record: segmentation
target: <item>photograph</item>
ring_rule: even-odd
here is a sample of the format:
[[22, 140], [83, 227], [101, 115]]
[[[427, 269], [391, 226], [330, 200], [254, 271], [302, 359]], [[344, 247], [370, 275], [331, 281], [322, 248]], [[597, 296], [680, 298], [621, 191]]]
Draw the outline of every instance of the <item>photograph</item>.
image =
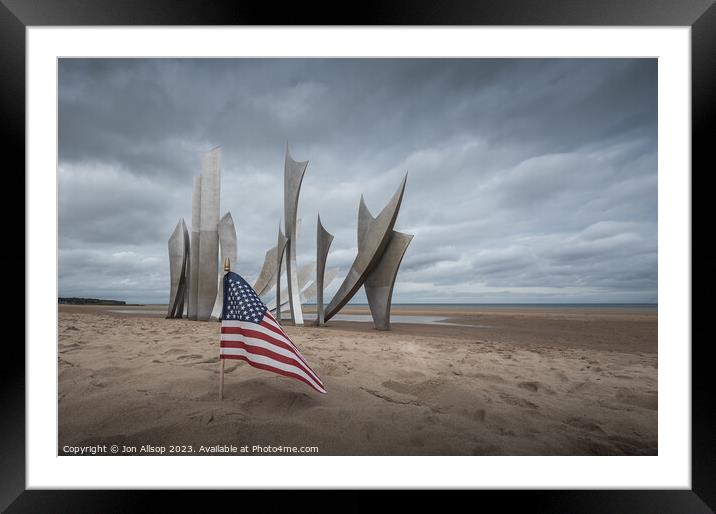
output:
[[8, 172], [6, 190], [25, 195], [24, 251], [7, 254], [9, 264], [24, 258], [25, 345], [7, 344], [3, 377], [0, 512], [133, 512], [149, 510], [153, 499], [191, 511], [205, 508], [207, 495], [242, 498], [246, 492], [346, 490], [358, 510], [360, 491], [461, 491], [508, 509], [553, 512], [713, 513], [716, 503], [711, 381], [705, 342], [693, 320], [693, 294], [702, 284], [693, 265], [694, 196], [711, 154], [716, 10], [712, 0], [606, 2], [597, 10], [590, 3], [546, 1], [538, 9], [526, 2], [370, 5], [347, 16], [306, 5], [285, 8], [185, 1], [134, 3], [0, 0], [1, 110]]
[[659, 62], [658, 58], [310, 57], [58, 57], [57, 62], [57, 456], [659, 456], [659, 183]]

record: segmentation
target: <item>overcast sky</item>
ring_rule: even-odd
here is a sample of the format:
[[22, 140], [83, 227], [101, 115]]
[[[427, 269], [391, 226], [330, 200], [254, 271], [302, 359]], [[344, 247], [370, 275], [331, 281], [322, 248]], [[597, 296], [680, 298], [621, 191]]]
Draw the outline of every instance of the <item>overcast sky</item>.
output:
[[[374, 215], [380, 211], [408, 171], [405, 196], [395, 229], [415, 235], [398, 274], [393, 302], [657, 302], [657, 62], [653, 59], [199, 59], [61, 59], [59, 66], [59, 294], [166, 304], [169, 286], [167, 239], [182, 216], [190, 229], [192, 177], [200, 172], [201, 152], [221, 145], [221, 214], [230, 211], [236, 224], [239, 256], [236, 271], [253, 283], [267, 249], [274, 245], [282, 214], [284, 145], [288, 142], [295, 160], [310, 160], [299, 197], [298, 266], [315, 261], [316, 214], [335, 237], [327, 263], [342, 269], [326, 294], [330, 300], [356, 256], [357, 213], [361, 192]], [[354, 301], [366, 302], [362, 289]]]

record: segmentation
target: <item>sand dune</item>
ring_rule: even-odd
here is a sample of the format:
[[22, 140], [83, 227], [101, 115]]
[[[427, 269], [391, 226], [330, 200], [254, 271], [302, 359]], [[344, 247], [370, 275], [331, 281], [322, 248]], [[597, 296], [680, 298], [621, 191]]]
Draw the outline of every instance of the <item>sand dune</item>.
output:
[[248, 445], [317, 446], [320, 455], [653, 455], [657, 454], [657, 311], [524, 311], [444, 312], [446, 317], [465, 326], [395, 325], [390, 332], [375, 331], [369, 324], [344, 321], [331, 323], [326, 328], [286, 326], [287, 332], [322, 379], [329, 394], [319, 395], [301, 383], [253, 368], [242, 362], [226, 362], [225, 400], [218, 401], [218, 323], [171, 320], [145, 313], [117, 313], [104, 306], [59, 306], [59, 454], [64, 445], [191, 445], [194, 451], [202, 445]]

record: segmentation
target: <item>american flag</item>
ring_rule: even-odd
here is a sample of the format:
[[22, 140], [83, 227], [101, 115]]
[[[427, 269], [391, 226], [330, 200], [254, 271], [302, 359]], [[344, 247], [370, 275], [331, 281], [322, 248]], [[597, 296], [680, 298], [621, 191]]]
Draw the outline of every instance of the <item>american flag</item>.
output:
[[244, 360], [254, 367], [273, 372], [302, 381], [319, 392], [326, 393], [321, 380], [308, 364], [294, 344], [250, 285], [240, 276], [233, 272], [227, 272], [224, 278], [224, 287], [220, 350], [220, 358]]

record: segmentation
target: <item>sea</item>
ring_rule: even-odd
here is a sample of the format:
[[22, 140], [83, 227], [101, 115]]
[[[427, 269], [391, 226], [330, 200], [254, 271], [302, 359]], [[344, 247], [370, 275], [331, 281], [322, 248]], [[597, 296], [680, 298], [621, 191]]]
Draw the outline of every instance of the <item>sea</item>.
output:
[[[433, 309], [437, 310], [454, 309], [476, 310], [487, 309], [495, 310], [500, 309], [533, 309], [538, 310], [553, 309], [557, 310], [570, 309], [594, 309], [598, 310], [609, 309], [658, 309], [658, 303], [392, 303], [393, 307], [412, 309]], [[368, 303], [350, 303], [345, 307], [368, 307]], [[306, 306], [316, 306], [310, 303]]]
[[[400, 323], [446, 325], [463, 325], [453, 319], [449, 321], [445, 311], [450, 310], [470, 311], [491, 310], [553, 310], [557, 311], [572, 310], [631, 310], [658, 311], [658, 304], [654, 303], [394, 303], [390, 322]], [[166, 305], [141, 305], [137, 307], [148, 307], [148, 309], [134, 308], [125, 308], [107, 309], [111, 312], [131, 314], [149, 314], [157, 316], [165, 316]], [[370, 323], [373, 321], [370, 314], [347, 313], [340, 312], [331, 319], [338, 321], [349, 321]], [[415, 314], [400, 314], [400, 309], [409, 309], [427, 311], [435, 311], [435, 315]], [[368, 308], [368, 303], [349, 303], [346, 308]], [[307, 323], [316, 319], [315, 313], [308, 312], [303, 315]], [[283, 311], [283, 319], [289, 317], [288, 312]], [[308, 307], [315, 307], [315, 304], [304, 304]]]

